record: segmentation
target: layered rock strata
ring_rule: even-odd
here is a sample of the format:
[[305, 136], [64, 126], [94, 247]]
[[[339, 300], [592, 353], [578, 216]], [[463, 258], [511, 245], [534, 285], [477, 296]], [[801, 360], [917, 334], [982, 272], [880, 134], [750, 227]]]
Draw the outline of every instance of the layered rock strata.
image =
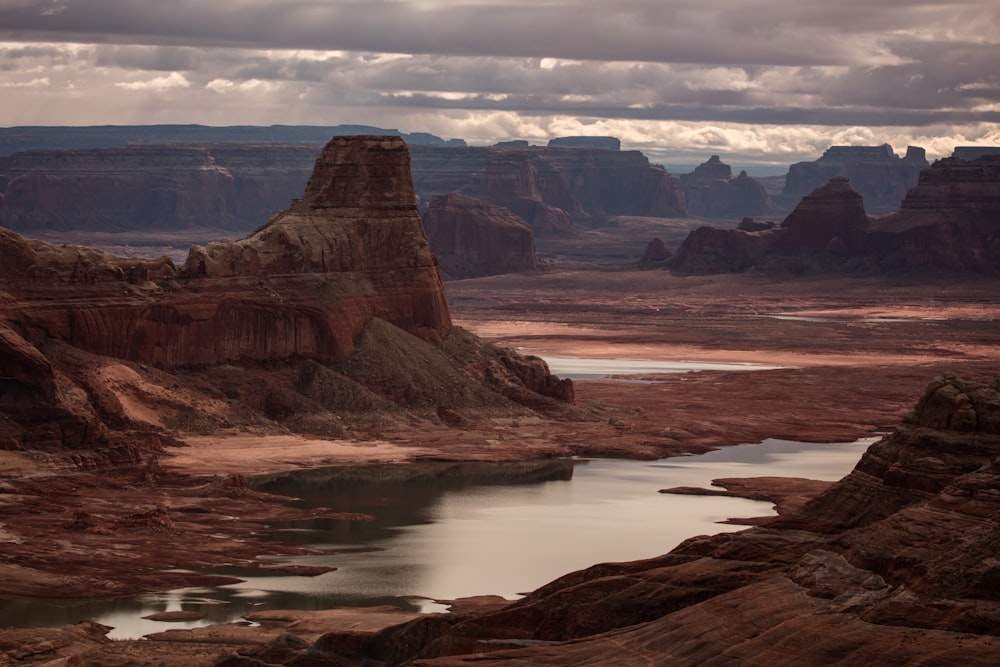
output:
[[573, 233], [574, 226], [601, 224], [606, 218], [617, 215], [638, 215], [654, 217], [681, 217], [686, 215], [683, 194], [677, 181], [661, 168], [652, 165], [640, 152], [587, 148], [510, 147], [472, 148], [453, 150], [430, 146], [419, 146], [413, 150], [415, 188], [422, 199], [430, 199], [433, 195], [459, 192], [509, 208], [533, 227], [536, 236]]
[[333, 634], [320, 639], [298, 664], [341, 664], [337, 660], [371, 660], [371, 664], [454, 665], [477, 664], [533, 665], [672, 664], [849, 665], [890, 661], [896, 664], [944, 664], [994, 665], [1000, 641], [1000, 600], [995, 552], [1000, 536], [1000, 466], [1000, 379], [987, 385], [947, 376], [932, 382], [910, 416], [891, 434], [872, 446], [852, 473], [793, 514], [744, 532], [692, 538], [667, 555], [639, 562], [602, 564], [562, 577], [500, 610], [420, 619], [379, 632], [359, 644], [349, 645]]
[[[205, 238], [216, 238], [220, 229], [244, 235], [262, 225], [299, 194], [323, 145], [312, 143], [234, 143], [168, 144], [25, 151], [0, 159], [0, 225], [28, 234], [66, 232], [142, 233], [210, 230]], [[675, 180], [662, 169], [651, 165], [641, 153], [600, 148], [468, 147], [430, 141], [410, 146], [413, 178], [419, 199], [426, 204], [436, 195], [458, 192], [509, 208], [533, 227], [536, 235], [572, 235], [580, 224], [596, 224], [613, 215], [684, 216], [683, 195]], [[172, 134], [154, 133], [151, 138], [167, 140]], [[184, 135], [196, 137], [227, 136], [211, 134]]]
[[[210, 405], [221, 394], [237, 402], [234, 411], [253, 421], [257, 415], [317, 434], [337, 429], [338, 412], [409, 407], [511, 406], [507, 398], [538, 403], [544, 394], [572, 399], [572, 386], [550, 376], [544, 362], [489, 348], [452, 327], [443, 287], [418, 212], [410, 178], [407, 145], [397, 136], [334, 137], [318, 157], [303, 196], [253, 234], [239, 241], [222, 241], [191, 249], [187, 261], [179, 268], [168, 258], [149, 260], [122, 258], [86, 248], [30, 240], [0, 229], [4, 262], [0, 270], [5, 308], [0, 323], [0, 408], [10, 421], [0, 423], [0, 435], [15, 443], [78, 447], [100, 441], [123, 425], [168, 426], [156, 412], [137, 409], [170, 375], [143, 379], [147, 373], [198, 374], [205, 396], [184, 401], [165, 392], [154, 400], [179, 422], [202, 419], [199, 405]], [[143, 400], [124, 400], [117, 388], [147, 386]], [[222, 412], [205, 422], [218, 424], [228, 419]], [[115, 367], [108, 376], [92, 370]]]
[[26, 233], [61, 231], [141, 232], [203, 229], [245, 232], [256, 228], [287, 206], [289, 200], [300, 191], [322, 146], [314, 144], [217, 144], [209, 145], [150, 146], [140, 145], [114, 148], [31, 151], [0, 159], [0, 225]]
[[800, 162], [790, 166], [781, 197], [783, 204], [789, 206], [833, 177], [847, 177], [863, 198], [868, 212], [875, 214], [888, 212], [896, 210], [909, 189], [916, 184], [920, 172], [929, 166], [923, 148], [908, 146], [905, 156], [901, 158], [894, 153], [892, 147], [887, 144], [880, 146], [832, 146], [815, 162]]
[[862, 196], [845, 177], [836, 177], [804, 198], [779, 227], [741, 224], [737, 229], [700, 228], [691, 233], [675, 254], [671, 267], [681, 273], [704, 273], [742, 271], [752, 268], [794, 274], [832, 272], [871, 273], [905, 272], [927, 274], [994, 274], [1000, 265], [1000, 227], [997, 222], [1000, 211], [1000, 156], [987, 156], [971, 161], [952, 158], [941, 160], [922, 173], [897, 212], [872, 219], [865, 212]]
[[741, 218], [746, 216], [769, 215], [776, 213], [778, 209], [761, 184], [743, 172], [734, 177], [730, 166], [722, 162], [718, 155], [712, 155], [709, 160], [697, 166], [693, 172], [679, 176], [688, 212], [693, 215], [716, 218]]
[[447, 278], [467, 278], [534, 270], [540, 266], [537, 256], [531, 227], [507, 209], [473, 198], [455, 193], [433, 197], [424, 216], [424, 225], [433, 251], [438, 260], [440, 272]]

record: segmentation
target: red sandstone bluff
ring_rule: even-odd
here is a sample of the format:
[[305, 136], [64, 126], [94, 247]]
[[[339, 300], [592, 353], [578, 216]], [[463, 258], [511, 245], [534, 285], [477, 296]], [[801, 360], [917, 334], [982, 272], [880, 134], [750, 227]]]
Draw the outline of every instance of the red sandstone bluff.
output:
[[[572, 400], [571, 384], [550, 375], [544, 362], [485, 346], [452, 324], [442, 283], [416, 205], [407, 146], [399, 136], [334, 137], [320, 154], [302, 197], [247, 238], [194, 247], [180, 268], [167, 257], [155, 260], [118, 257], [87, 248], [29, 240], [0, 227], [0, 300], [0, 449], [95, 449], [131, 428], [169, 438], [178, 431], [212, 432], [240, 425], [286, 428], [309, 435], [342, 436], [348, 413], [376, 415], [418, 407], [434, 416], [434, 409], [491, 408], [516, 412], [554, 397]], [[129, 435], [128, 458], [134, 458], [134, 437]]]
[[[29, 329], [91, 352], [168, 368], [238, 361], [264, 362], [297, 357], [322, 361], [348, 358], [365, 323], [377, 316], [425, 340], [438, 341], [452, 328], [442, 285], [422, 228], [409, 176], [409, 156], [405, 143], [398, 137], [336, 137], [321, 153], [302, 198], [246, 239], [193, 248], [185, 264], [176, 271], [177, 280], [197, 280], [185, 294], [155, 294], [149, 278], [170, 277], [171, 266], [100, 266], [81, 259], [66, 276], [38, 275], [38, 261], [29, 269], [36, 284], [71, 283], [79, 296], [79, 308], [47, 307], [47, 296], [40, 292], [9, 309], [7, 317]], [[112, 296], [100, 284], [127, 275], [126, 288]], [[22, 257], [35, 259], [48, 250], [25, 247]], [[201, 298], [210, 288], [212, 299]]]

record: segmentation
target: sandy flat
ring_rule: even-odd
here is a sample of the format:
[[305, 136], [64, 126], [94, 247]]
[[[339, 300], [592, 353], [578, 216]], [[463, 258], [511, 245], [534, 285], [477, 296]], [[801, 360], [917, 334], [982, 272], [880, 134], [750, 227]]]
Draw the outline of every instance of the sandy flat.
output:
[[265, 474], [295, 468], [354, 463], [372, 463], [403, 462], [423, 453], [423, 449], [403, 446], [379, 440], [354, 441], [317, 439], [293, 435], [214, 434], [209, 436], [189, 435], [180, 438], [188, 447], [171, 449], [172, 455], [161, 462], [164, 467], [195, 474], [241, 474], [246, 475]]

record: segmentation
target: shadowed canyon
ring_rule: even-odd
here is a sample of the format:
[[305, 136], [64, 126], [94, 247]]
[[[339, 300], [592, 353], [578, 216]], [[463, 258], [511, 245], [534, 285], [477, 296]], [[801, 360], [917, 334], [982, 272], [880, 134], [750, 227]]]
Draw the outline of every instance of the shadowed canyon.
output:
[[[743, 519], [738, 531], [690, 537], [668, 553], [572, 571], [516, 599], [502, 599], [485, 579], [477, 597], [437, 601], [448, 610], [420, 613], [388, 607], [266, 610], [239, 621], [169, 631], [169, 622], [197, 612], [164, 612], [165, 631], [140, 640], [111, 641], [100, 623], [0, 629], [0, 664], [131, 665], [723, 665], [991, 665], [1000, 653], [1000, 276], [1000, 157], [961, 155], [928, 165], [919, 150], [830, 151], [812, 166], [795, 166], [782, 194], [712, 158], [686, 177], [675, 177], [640, 154], [595, 139], [479, 148], [367, 134], [335, 137], [324, 145], [64, 148], [19, 152], [0, 163], [0, 299], [0, 605], [26, 600], [106, 598], [239, 582], [223, 568], [307, 580], [335, 569], [300, 564], [315, 548], [273, 539], [273, 526], [308, 521], [364, 523], [372, 517], [348, 507], [307, 505], [262, 489], [259, 480], [297, 470], [368, 465], [369, 475], [417, 475], [419, 462], [506, 462], [516, 479], [532, 480], [575, 456], [657, 461], [775, 437], [815, 444], [878, 437], [845, 478], [834, 482], [764, 475], [716, 480], [710, 488], [663, 488], [669, 494], [742, 496], [773, 502], [778, 514]], [[544, 358], [638, 362], [608, 376], [574, 380], [554, 373]], [[168, 251], [159, 257], [109, 253], [136, 241]], [[100, 202], [115, 182], [122, 193], [115, 216]], [[675, 373], [652, 362], [704, 364], [702, 370]], [[71, 175], [100, 154], [106, 167]], [[243, 233], [239, 240], [204, 238], [211, 231]], [[877, 203], [860, 193], [889, 182]], [[287, 157], [261, 167], [260, 153]], [[122, 211], [135, 228], [118, 229]]]

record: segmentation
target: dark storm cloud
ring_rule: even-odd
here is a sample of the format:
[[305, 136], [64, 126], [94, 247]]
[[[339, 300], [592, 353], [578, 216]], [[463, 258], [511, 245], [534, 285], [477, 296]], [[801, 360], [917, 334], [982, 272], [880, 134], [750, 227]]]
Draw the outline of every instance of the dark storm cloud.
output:
[[958, 140], [993, 141], [1000, 110], [1000, 3], [995, 0], [785, 0], [387, 0], [172, 0], [0, 0], [0, 88], [6, 89], [0, 124], [125, 122], [280, 123], [370, 122], [471, 138], [540, 137], [552, 132], [620, 132], [639, 141], [691, 140], [693, 146], [740, 145], [752, 150], [812, 151], [827, 141], [883, 143], [873, 128], [902, 128], [894, 136], [941, 131]]
[[195, 67], [197, 60], [195, 50], [188, 48], [166, 47], [162, 46], [102, 45], [97, 47], [95, 57], [95, 66], [156, 71], [163, 71], [186, 70]]
[[578, 59], [735, 64], [803, 65], [843, 63], [852, 60], [851, 41], [836, 37], [859, 29], [858, 23], [880, 24], [873, 2], [859, 3], [854, 12], [839, 10], [845, 3], [810, 9], [785, 0], [733, 2], [711, 0], [665, 3], [657, 1], [594, 2], [589, 0], [538, 3], [524, 2], [396, 2], [295, 0], [281, 3], [238, 0], [151, 2], [109, 0], [19, 1], [0, 4], [0, 35], [10, 39], [46, 39], [265, 48], [336, 49], [373, 52], [552, 57]]

